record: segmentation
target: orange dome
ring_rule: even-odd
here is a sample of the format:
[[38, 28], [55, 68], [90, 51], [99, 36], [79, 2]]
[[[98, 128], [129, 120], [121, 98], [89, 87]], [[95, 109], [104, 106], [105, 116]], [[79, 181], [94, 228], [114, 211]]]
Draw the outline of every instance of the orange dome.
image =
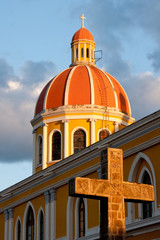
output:
[[50, 109], [55, 108], [66, 105], [86, 105], [90, 104], [95, 105], [105, 106], [116, 109], [126, 114], [131, 115], [130, 103], [126, 94], [122, 87], [116, 79], [109, 74], [101, 70], [94, 66], [81, 65], [77, 66], [71, 67], [63, 71], [49, 82], [44, 88], [41, 93], [36, 104], [35, 115], [46, 109]]
[[72, 39], [72, 43], [73, 42], [77, 40], [81, 40], [79, 39], [83, 40], [87, 40], [94, 41], [93, 35], [89, 32], [91, 31], [89, 31], [84, 27], [83, 27], [77, 31], [74, 35]]

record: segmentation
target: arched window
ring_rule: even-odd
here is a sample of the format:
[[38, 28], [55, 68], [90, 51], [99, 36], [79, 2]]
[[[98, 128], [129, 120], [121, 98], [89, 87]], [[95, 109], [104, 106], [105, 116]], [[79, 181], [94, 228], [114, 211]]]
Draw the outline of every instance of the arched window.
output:
[[76, 153], [80, 151], [86, 147], [86, 135], [84, 131], [80, 129], [79, 128], [76, 132], [75, 130], [74, 137], [74, 153]]
[[40, 226], [39, 231], [40, 231], [39, 234], [40, 232], [39, 236], [40, 236], [39, 240], [44, 240], [44, 216], [42, 210], [40, 213], [39, 224], [39, 228]]
[[78, 48], [76, 48], [76, 58], [78, 58]]
[[42, 142], [42, 138], [40, 135], [38, 138], [38, 164], [42, 164], [42, 144], [43, 146]]
[[17, 227], [17, 240], [21, 240], [21, 225], [20, 220], [18, 220]]
[[57, 131], [53, 133], [52, 138], [52, 161], [61, 159], [61, 136], [60, 132]]
[[109, 136], [110, 135], [108, 131], [104, 129], [105, 130], [101, 130], [99, 133], [99, 140], [101, 140]]
[[[143, 203], [143, 219], [150, 217], [152, 217], [152, 202], [145, 202], [147, 203]], [[142, 183], [144, 184], [148, 184], [151, 185], [151, 180], [149, 175], [147, 171], [145, 171], [143, 177]]]
[[31, 207], [31, 205], [28, 210], [26, 225], [26, 240], [34, 240], [34, 216], [33, 211]]
[[83, 198], [81, 198], [79, 204], [79, 237], [81, 237], [85, 236], [85, 208]]
[[81, 48], [81, 56], [83, 59], [84, 55], [84, 50], [85, 49]]
[[86, 49], [86, 55], [88, 59], [89, 57], [89, 48]]

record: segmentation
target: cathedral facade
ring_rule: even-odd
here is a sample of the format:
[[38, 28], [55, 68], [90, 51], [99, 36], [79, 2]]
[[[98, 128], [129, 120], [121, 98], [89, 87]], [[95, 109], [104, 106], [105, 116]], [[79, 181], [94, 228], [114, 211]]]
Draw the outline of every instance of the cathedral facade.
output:
[[144, 239], [153, 240], [160, 239], [160, 173], [160, 110], [136, 122], [131, 115], [131, 109], [128, 97], [120, 83], [112, 75], [96, 67], [95, 59], [95, 42], [93, 36], [84, 26], [84, 19], [82, 15], [82, 26], [73, 36], [71, 43], [71, 63], [69, 68], [63, 71], [49, 81], [40, 94], [36, 104], [34, 117], [31, 122], [33, 129], [33, 172], [32, 176], [0, 192], [0, 239], [9, 240], [53, 240], [100, 239], [100, 201], [86, 198], [75, 198], [69, 196], [69, 180], [75, 176], [101, 179], [101, 152], [108, 147], [123, 149], [124, 181], [150, 184], [154, 186], [155, 201], [150, 203], [125, 203], [126, 221], [126, 239], [133, 240]]

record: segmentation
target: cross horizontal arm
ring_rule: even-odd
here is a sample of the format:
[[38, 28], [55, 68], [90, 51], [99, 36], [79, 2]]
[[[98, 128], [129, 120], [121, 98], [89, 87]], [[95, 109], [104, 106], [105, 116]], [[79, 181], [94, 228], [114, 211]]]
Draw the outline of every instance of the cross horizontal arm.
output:
[[110, 196], [110, 184], [108, 180], [91, 179], [87, 178], [83, 178], [77, 177], [78, 178], [74, 178], [69, 181], [69, 195], [72, 196], [76, 196], [81, 195], [93, 198], [108, 197]]
[[147, 201], [154, 201], [154, 186], [145, 184], [141, 184], [128, 182], [123, 182], [123, 194], [125, 201], [134, 201], [138, 202]]

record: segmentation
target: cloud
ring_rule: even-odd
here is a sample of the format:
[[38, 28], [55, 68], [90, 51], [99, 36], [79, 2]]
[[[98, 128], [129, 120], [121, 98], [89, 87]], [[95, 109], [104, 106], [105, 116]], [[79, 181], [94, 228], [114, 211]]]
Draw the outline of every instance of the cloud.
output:
[[149, 56], [147, 57], [152, 60], [152, 64], [153, 68], [155, 71], [156, 72], [160, 72], [160, 49], [155, 50], [152, 54], [147, 55]]
[[159, 96], [160, 90], [160, 77], [150, 72], [143, 72], [145, 73], [140, 73], [136, 75], [132, 76], [131, 76], [129, 80], [123, 83], [124, 88], [126, 91], [130, 101], [131, 105], [132, 112], [132, 116], [136, 118], [136, 120], [137, 120], [160, 109], [160, 94]]
[[15, 79], [14, 78], [16, 79], [16, 77], [15, 77], [13, 68], [9, 65], [5, 59], [0, 59], [0, 88], [2, 88], [7, 86], [7, 82], [11, 79]]
[[[0, 69], [0, 73], [4, 73], [3, 76], [3, 86], [0, 90], [0, 109], [1, 113], [0, 126], [0, 162], [13, 162], [24, 161], [32, 159], [32, 129], [30, 121], [33, 117], [34, 110], [37, 98], [40, 92], [48, 80], [55, 75], [55, 71], [56, 69], [55, 64], [50, 61], [45, 61], [35, 62], [29, 61], [25, 62], [19, 71], [19, 73], [15, 73], [13, 67], [8, 64], [5, 60], [0, 60]], [[5, 70], [1, 68], [5, 68]]]

